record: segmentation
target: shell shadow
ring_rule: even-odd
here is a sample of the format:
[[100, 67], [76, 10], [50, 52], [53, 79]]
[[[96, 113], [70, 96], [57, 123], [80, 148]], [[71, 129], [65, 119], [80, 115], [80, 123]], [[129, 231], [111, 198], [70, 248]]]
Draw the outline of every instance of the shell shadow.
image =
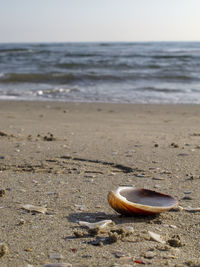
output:
[[115, 224], [134, 223], [140, 223], [144, 222], [149, 223], [153, 220], [159, 217], [159, 214], [155, 215], [140, 215], [130, 216], [130, 217], [122, 215], [116, 214], [107, 214], [103, 212], [96, 212], [92, 213], [88, 212], [78, 212], [74, 213], [71, 213], [66, 217], [69, 222], [78, 223], [78, 221], [96, 222], [102, 220], [112, 220]]

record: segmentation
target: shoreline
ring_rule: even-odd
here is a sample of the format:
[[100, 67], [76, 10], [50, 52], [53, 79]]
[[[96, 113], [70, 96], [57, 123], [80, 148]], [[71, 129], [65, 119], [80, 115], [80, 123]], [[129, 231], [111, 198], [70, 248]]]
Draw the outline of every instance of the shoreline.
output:
[[[132, 266], [138, 266], [132, 259], [136, 259], [153, 266], [188, 266], [190, 260], [193, 265], [199, 263], [199, 240], [198, 235], [199, 214], [186, 212], [167, 212], [157, 216], [128, 218], [119, 216], [110, 207], [107, 202], [107, 193], [121, 185], [133, 185], [137, 187], [143, 187], [169, 194], [176, 198], [183, 207], [199, 207], [199, 193], [200, 173], [199, 168], [200, 148], [200, 106], [196, 104], [132, 104], [32, 101], [20, 101], [0, 100], [0, 144], [1, 148], [0, 161], [0, 189], [5, 189], [5, 195], [0, 197], [1, 217], [0, 225], [1, 229], [1, 235], [0, 242], [6, 245], [8, 252], [0, 258], [0, 266], [42, 266], [47, 263], [67, 262], [75, 266], [108, 266], [128, 264]], [[88, 236], [87, 231], [78, 225], [78, 221], [87, 221], [94, 222], [106, 219], [113, 220], [116, 228], [128, 226], [133, 227], [134, 233], [127, 238], [118, 240], [111, 244], [104, 243], [100, 246], [95, 246], [93, 242], [97, 237]], [[47, 213], [28, 212], [21, 207], [26, 204], [36, 205], [47, 208]], [[148, 230], [157, 233], [166, 241], [165, 246], [149, 239]], [[73, 234], [77, 231], [87, 233], [82, 237], [77, 237]], [[168, 241], [173, 239], [177, 246], [169, 246]], [[126, 256], [117, 257], [115, 251], [119, 251]], [[99, 235], [106, 240], [108, 232]], [[126, 168], [130, 168], [130, 172], [125, 172]], [[119, 164], [125, 168], [119, 168]]]

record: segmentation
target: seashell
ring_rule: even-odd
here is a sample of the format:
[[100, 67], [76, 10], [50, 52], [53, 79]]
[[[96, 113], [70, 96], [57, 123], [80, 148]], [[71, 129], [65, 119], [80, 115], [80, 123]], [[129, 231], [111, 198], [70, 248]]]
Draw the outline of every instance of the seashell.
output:
[[162, 240], [160, 235], [155, 233], [151, 231], [148, 231], [149, 235], [151, 239], [162, 244], [163, 244], [167, 243], [163, 240]]
[[22, 208], [28, 211], [36, 212], [40, 213], [44, 213], [43, 214], [47, 212], [47, 208], [45, 207], [32, 205], [30, 204], [26, 204], [22, 206]]
[[81, 226], [88, 227], [90, 229], [97, 229], [95, 228], [101, 229], [105, 228], [109, 225], [113, 225], [115, 223], [111, 220], [102, 220], [104, 221], [100, 221], [95, 223], [91, 223], [83, 221], [79, 221], [79, 223]]
[[110, 205], [114, 210], [123, 215], [132, 216], [136, 214], [141, 214], [145, 215], [152, 214], [158, 214], [162, 212], [167, 211], [178, 205], [178, 201], [172, 197], [168, 195], [158, 192], [146, 189], [139, 189], [132, 187], [118, 187], [117, 189], [108, 193], [108, 201]]

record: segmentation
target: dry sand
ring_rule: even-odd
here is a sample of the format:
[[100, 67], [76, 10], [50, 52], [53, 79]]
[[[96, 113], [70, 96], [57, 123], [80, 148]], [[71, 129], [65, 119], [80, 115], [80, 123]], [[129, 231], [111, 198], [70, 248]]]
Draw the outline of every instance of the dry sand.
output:
[[[7, 247], [8, 251], [0, 252], [0, 266], [42, 266], [48, 263], [64, 262], [76, 266], [139, 266], [143, 263], [150, 266], [200, 266], [199, 258], [200, 252], [200, 213], [192, 213], [184, 211], [169, 211], [158, 216], [142, 217], [122, 217], [110, 208], [107, 202], [107, 192], [121, 185], [133, 185], [137, 187], [144, 187], [170, 194], [177, 199], [182, 207], [199, 207], [200, 161], [200, 107], [196, 105], [131, 105], [91, 103], [21, 102], [1, 101], [0, 106], [0, 214], [0, 250]], [[119, 234], [117, 240], [112, 243], [108, 236], [112, 227], [106, 232], [93, 237], [87, 231], [78, 225], [78, 221], [85, 221], [94, 222], [111, 218], [115, 223], [114, 228], [119, 230], [127, 226], [133, 226], [134, 233], [126, 237]], [[46, 213], [29, 212], [21, 208], [26, 204], [36, 205], [48, 208]], [[160, 244], [149, 239], [148, 230], [161, 235], [166, 244]], [[84, 235], [78, 238], [77, 234]]]

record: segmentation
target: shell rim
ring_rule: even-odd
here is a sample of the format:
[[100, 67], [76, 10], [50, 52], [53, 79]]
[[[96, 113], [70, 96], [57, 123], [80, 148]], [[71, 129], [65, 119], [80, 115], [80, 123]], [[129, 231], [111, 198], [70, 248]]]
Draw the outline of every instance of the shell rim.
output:
[[[116, 189], [117, 190], [111, 191], [117, 198], [118, 198], [122, 201], [129, 205], [134, 206], [136, 208], [143, 210], [154, 212], [162, 210], [168, 210], [178, 205], [178, 201], [176, 199], [169, 195], [159, 192], [144, 188], [138, 188], [131, 186], [121, 186]], [[130, 189], [141, 190], [139, 189], [147, 190], [160, 194], [167, 196], [174, 200], [175, 202], [174, 204], [167, 206], [157, 206], [145, 205], [133, 202], [128, 201], [125, 197], [120, 194], [120, 191], [123, 189]]]

